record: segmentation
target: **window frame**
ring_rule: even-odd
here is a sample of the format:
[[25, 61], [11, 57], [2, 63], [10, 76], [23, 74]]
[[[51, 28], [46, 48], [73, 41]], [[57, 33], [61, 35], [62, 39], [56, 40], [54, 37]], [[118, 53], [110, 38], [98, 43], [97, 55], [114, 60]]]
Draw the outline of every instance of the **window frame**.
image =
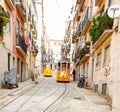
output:
[[104, 50], [104, 66], [108, 66], [108, 65], [110, 62], [110, 45], [107, 45]]
[[96, 70], [99, 70], [101, 67], [101, 61], [102, 55], [101, 57], [101, 52], [99, 52], [98, 54], [97, 52], [96, 61]]

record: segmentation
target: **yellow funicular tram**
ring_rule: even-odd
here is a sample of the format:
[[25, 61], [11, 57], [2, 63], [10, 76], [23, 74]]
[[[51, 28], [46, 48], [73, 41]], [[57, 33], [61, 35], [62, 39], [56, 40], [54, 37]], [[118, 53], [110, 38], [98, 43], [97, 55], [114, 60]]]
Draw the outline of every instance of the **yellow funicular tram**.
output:
[[46, 63], [44, 66], [44, 76], [52, 77], [53, 74], [52, 65], [51, 63]]
[[57, 68], [56, 81], [60, 82], [58, 81], [63, 82], [70, 82], [70, 63], [69, 59], [61, 59], [63, 60], [59, 60], [58, 63], [57, 67], [59, 68]]

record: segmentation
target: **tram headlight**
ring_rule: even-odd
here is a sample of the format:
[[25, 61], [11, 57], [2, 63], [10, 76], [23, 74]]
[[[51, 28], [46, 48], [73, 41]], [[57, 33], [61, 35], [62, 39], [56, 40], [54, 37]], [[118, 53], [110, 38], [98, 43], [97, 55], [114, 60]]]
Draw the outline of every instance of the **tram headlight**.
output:
[[60, 76], [63, 77], [65, 77], [67, 75], [63, 72], [61, 72]]

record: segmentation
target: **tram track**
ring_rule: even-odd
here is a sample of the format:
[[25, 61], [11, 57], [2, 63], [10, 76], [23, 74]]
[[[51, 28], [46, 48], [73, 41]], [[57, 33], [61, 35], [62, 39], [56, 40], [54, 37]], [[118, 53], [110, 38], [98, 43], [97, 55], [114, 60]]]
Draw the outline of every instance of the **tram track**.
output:
[[[11, 99], [10, 97], [10, 100], [6, 98], [6, 100], [7, 102], [3, 102], [3, 106], [0, 107], [0, 112], [1, 112], [2, 109], [8, 106], [10, 104], [37, 86], [40, 85], [41, 83], [43, 83], [42, 85], [43, 85], [45, 80], [43, 80], [40, 83], [38, 83], [38, 85], [36, 85], [34, 84], [33, 86], [32, 84], [29, 85], [28, 83], [26, 86], [22, 87], [20, 89], [18, 89], [8, 94], [8, 96], [5, 97], [9, 97], [10, 94], [11, 94], [12, 97], [14, 96], [14, 98]], [[20, 92], [20, 90], [22, 89], [22, 92]], [[28, 88], [27, 86], [31, 86]], [[18, 92], [17, 94], [14, 93]], [[12, 96], [12, 95], [14, 95]], [[32, 86], [31, 85], [32, 85]], [[27, 87], [27, 88], [26, 87]], [[19, 92], [18, 91], [19, 91]]]
[[[25, 109], [22, 107], [26, 104], [25, 103], [28, 103], [28, 99], [27, 102], [24, 102], [22, 106], [21, 104], [21, 106], [18, 110], [17, 108], [17, 111], [14, 112], [27, 112], [31, 111], [40, 112], [47, 112], [47, 110], [48, 110], [62, 97], [66, 92], [67, 88], [66, 83], [65, 85], [63, 82], [62, 86], [61, 84], [58, 84], [58, 87], [52, 92], [50, 92], [52, 93], [46, 96], [42, 99], [33, 105], [26, 109]], [[36, 111], [34, 109], [39, 107], [40, 105], [44, 105], [44, 103], [47, 104], [44, 102], [50, 102], [50, 104], [49, 104], [45, 107], [43, 106]], [[50, 98], [55, 96], [57, 96], [59, 97], [55, 98], [51, 103], [49, 99], [52, 99]], [[64, 84], [64, 89], [62, 92], [60, 90], [61, 86], [63, 87], [63, 84]], [[29, 99], [29, 100], [33, 98], [32, 97], [30, 98]], [[59, 96], [58, 95], [59, 92]]]
[[[26, 98], [24, 102], [22, 102], [22, 103], [19, 107], [15, 112], [19, 112], [20, 109], [23, 107], [26, 103], [28, 103], [28, 102], [34, 95], [37, 94], [41, 88], [41, 87], [44, 87], [46, 84], [45, 82], [44, 83], [42, 83], [42, 85], [37, 85], [35, 87], [37, 87], [38, 89], [34, 88], [35, 90], [27, 99]], [[47, 79], [48, 80], [48, 79]], [[38, 90], [39, 89], [39, 90]]]
[[[37, 101], [37, 104], [35, 101], [33, 105], [27, 108], [26, 107], [25, 105], [27, 104], [28, 105], [27, 103], [33, 100], [35, 95], [36, 97], [38, 93], [39, 94], [41, 93], [39, 92], [41, 88], [42, 89], [45, 88], [46, 85], [48, 86], [50, 85], [47, 85], [48, 83], [49, 84], [51, 80], [49, 81], [48, 79], [50, 78], [46, 78], [39, 83], [29, 87], [29, 84], [25, 85], [27, 86], [20, 89], [19, 87], [19, 89], [14, 91], [8, 94], [12, 94], [14, 95], [10, 97], [15, 97], [9, 101], [5, 104], [0, 107], [0, 112], [2, 112], [8, 108], [10, 107], [10, 105], [14, 105], [14, 103], [21, 99], [23, 100], [21, 104], [14, 109], [14, 112], [28, 112], [32, 109], [35, 109], [36, 106], [39, 107], [39, 105], [44, 105], [46, 101], [47, 103], [49, 100], [49, 104], [43, 107], [39, 108], [38, 112], [46, 112], [51, 108], [52, 108], [53, 105], [64, 96], [67, 90], [67, 87], [65, 83], [60, 83], [62, 84], [57, 83], [58, 88], [57, 86], [56, 89], [51, 91], [51, 92], [42, 98], [41, 100]], [[49, 99], [54, 98], [51, 100]], [[24, 97], [24, 101], [23, 99]], [[8, 105], [9, 107], [7, 107]]]
[[43, 112], [47, 112], [47, 109], [48, 111], [51, 107], [52, 106], [61, 98], [64, 96], [67, 90], [67, 86], [64, 82], [65, 89], [64, 90], [59, 97], [58, 97], [48, 106], [43, 110]]

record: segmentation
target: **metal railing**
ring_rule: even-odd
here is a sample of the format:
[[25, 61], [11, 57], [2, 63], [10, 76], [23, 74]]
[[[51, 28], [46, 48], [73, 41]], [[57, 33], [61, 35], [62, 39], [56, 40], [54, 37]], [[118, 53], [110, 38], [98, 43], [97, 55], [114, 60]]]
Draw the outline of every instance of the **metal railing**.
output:
[[22, 50], [26, 53], [27, 53], [27, 48], [24, 40], [18, 33], [16, 36], [16, 45], [21, 47]]

